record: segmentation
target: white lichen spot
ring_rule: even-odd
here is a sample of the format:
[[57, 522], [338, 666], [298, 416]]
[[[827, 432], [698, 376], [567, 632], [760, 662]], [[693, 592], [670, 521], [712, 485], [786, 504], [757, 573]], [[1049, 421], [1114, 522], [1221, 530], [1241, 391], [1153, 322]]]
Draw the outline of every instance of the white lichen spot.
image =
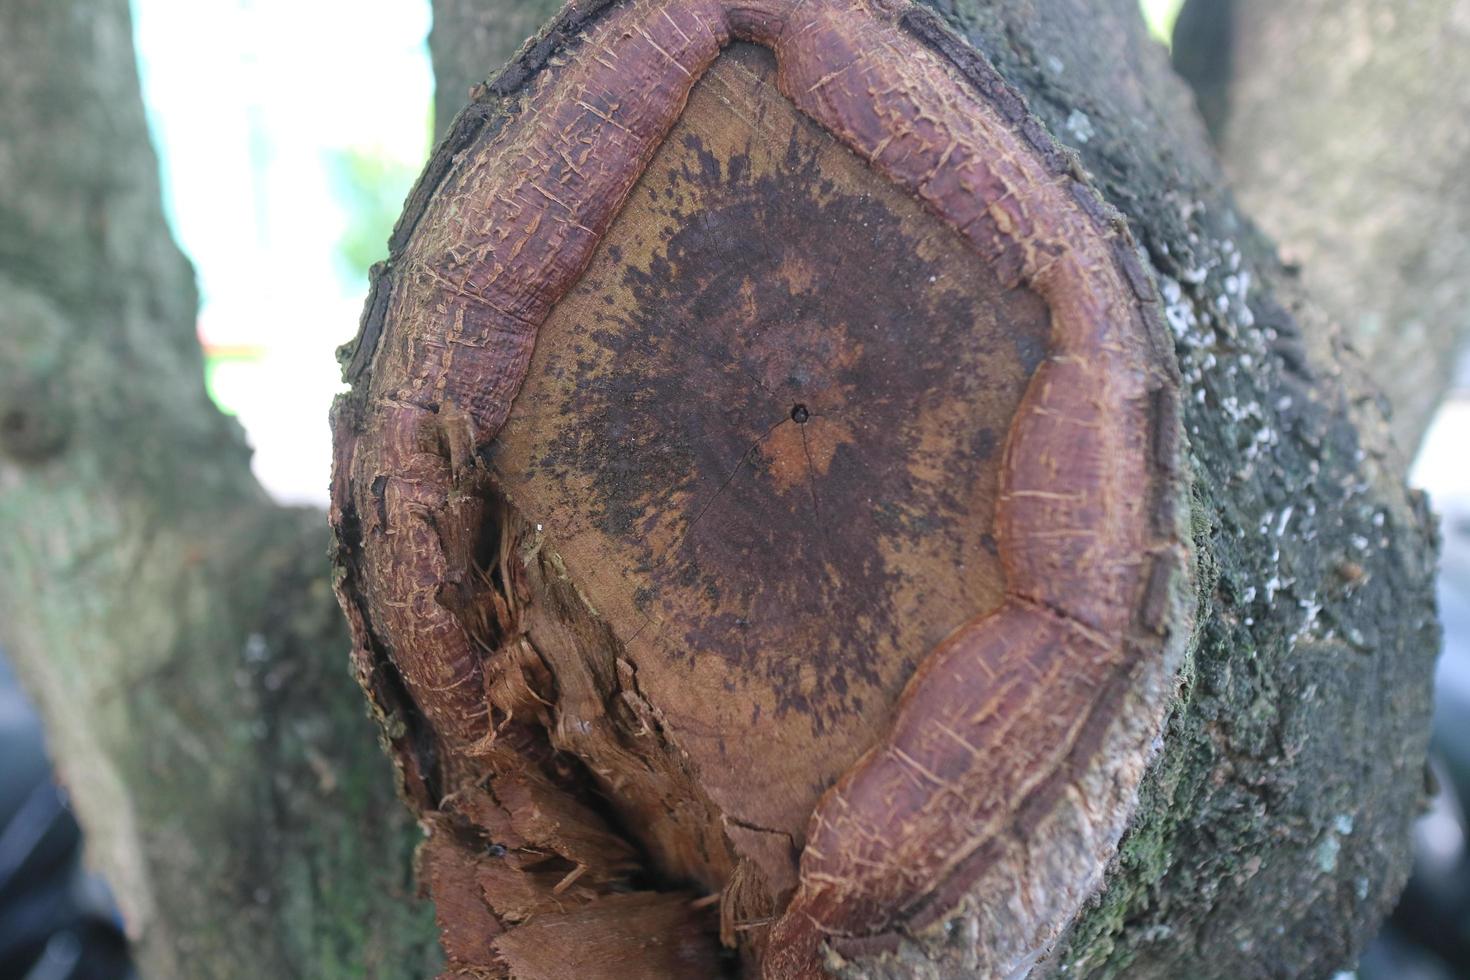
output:
[[1332, 873], [1336, 868], [1341, 844], [1335, 833], [1327, 833], [1316, 848], [1316, 859], [1319, 869], [1324, 873]]
[[1283, 510], [1278, 521], [1275, 533], [1277, 537], [1283, 536], [1287, 527], [1294, 510], [1293, 506], [1287, 505]]
[[1343, 813], [1336, 816], [1334, 820], [1334, 829], [1340, 834], [1345, 836], [1351, 834], [1354, 828], [1354, 820], [1352, 815], [1347, 813]]
[[1298, 604], [1305, 612], [1303, 624], [1297, 632], [1297, 637], [1312, 628], [1315, 624], [1323, 608], [1322, 604], [1316, 601], [1315, 596], [1298, 600]]
[[259, 633], [252, 633], [247, 636], [243, 650], [244, 659], [250, 663], [260, 663], [269, 658], [269, 647], [263, 635]]
[[1088, 116], [1075, 108], [1066, 119], [1065, 126], [1079, 142], [1085, 144], [1094, 136], [1094, 130], [1092, 124]]

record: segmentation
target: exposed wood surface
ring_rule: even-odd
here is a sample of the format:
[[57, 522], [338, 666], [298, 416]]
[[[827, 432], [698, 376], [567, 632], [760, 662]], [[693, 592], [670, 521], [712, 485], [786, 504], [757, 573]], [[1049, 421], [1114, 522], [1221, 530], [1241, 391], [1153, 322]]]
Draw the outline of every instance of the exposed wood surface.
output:
[[[415, 194], [347, 365], [358, 387], [339, 407], [334, 511], [361, 674], [387, 710], [420, 716], [399, 750], [412, 792], [446, 847], [477, 867], [485, 902], [508, 937], [566, 902], [605, 922], [612, 895], [638, 886], [720, 892], [722, 937], [768, 977], [818, 977], [829, 955], [896, 948], [899, 937], [968, 918], [980, 971], [1010, 972], [1047, 950], [1093, 891], [1129, 817], [1188, 633], [1177, 390], [1155, 291], [1124, 231], [983, 59], [919, 7], [832, 3], [793, 9], [637, 0], [594, 15], [572, 9], [489, 85], [456, 124]], [[439, 902], [446, 931], [466, 937], [451, 965], [511, 971], [502, 949], [476, 951], [459, 895]], [[468, 883], [444, 857], [435, 893]]]
[[729, 821], [801, 842], [814, 801], [892, 722], [893, 696], [928, 651], [966, 621], [1001, 604], [1004, 582], [993, 531], [1003, 443], [1025, 385], [1047, 351], [1048, 310], [1029, 289], [1006, 290], [954, 233], [795, 110], [773, 87], [773, 63], [748, 46], [715, 62], [594, 255], [589, 269], [541, 328], [525, 385], [492, 451], [494, 484], [519, 511], [534, 519], [638, 670], [640, 688], [660, 711]]
[[[7, 5], [0, 147], [0, 287], [0, 399], [9, 422], [0, 444], [3, 635], [41, 703], [81, 815], [121, 891], [151, 975], [423, 975], [419, 919], [405, 900], [401, 853], [410, 838], [347, 696], [333, 686], [336, 634], [324, 612], [310, 516], [274, 513], [245, 475], [241, 440], [204, 402], [186, 270], [162, 231], [121, 3], [98, 10], [49, 1]], [[1071, 146], [1105, 198], [1125, 215], [1159, 280], [1184, 380], [1200, 614], [1161, 747], [1104, 886], [1033, 975], [1223, 978], [1322, 975], [1347, 967], [1403, 882], [1409, 828], [1420, 797], [1433, 651], [1432, 536], [1356, 358], [1236, 209], [1161, 49], [1148, 40], [1132, 0], [954, 0], [935, 8], [1026, 97], [1037, 120]], [[490, 508], [474, 564], [527, 576], [521, 594], [588, 639], [549, 648], [570, 651], [554, 686], [540, 653], [523, 646], [482, 679], [521, 722], [500, 725], [498, 796], [489, 798], [452, 756], [444, 754], [387, 657], [358, 657], [410, 796], [436, 827], [420, 864], [440, 906], [444, 946], [457, 963], [499, 963], [533, 937], [557, 951], [555, 924], [631, 887], [589, 917], [615, 929], [630, 905], [647, 906], [696, 958], [754, 935], [776, 910], [754, 860], [735, 861], [723, 891], [658, 877], [655, 866], [576, 756], [650, 760], [620, 802], [681, 800], [688, 816], [658, 829], [667, 860], [722, 876], [733, 852], [685, 828], [714, 826], [694, 774], [669, 747], [630, 662], [580, 653], [611, 648], [550, 547], [516, 558], [513, 543], [533, 540], [535, 524]], [[831, 971], [846, 980], [976, 976], [980, 919], [967, 912], [868, 950], [851, 943]], [[505, 54], [472, 51], [477, 39], [512, 25], [499, 4], [436, 0], [436, 53], [451, 104]], [[596, 12], [569, 15], [458, 123], [422, 188], [436, 187], [456, 152], [521, 111], [524, 82]], [[773, 867], [783, 848], [726, 823], [725, 840]], [[590, 721], [600, 700], [606, 720], [556, 732], [558, 711]], [[1404, 117], [1430, 127], [1444, 103], [1428, 99]], [[471, 631], [500, 646], [498, 609]], [[1351, 201], [1374, 195], [1345, 178]]]

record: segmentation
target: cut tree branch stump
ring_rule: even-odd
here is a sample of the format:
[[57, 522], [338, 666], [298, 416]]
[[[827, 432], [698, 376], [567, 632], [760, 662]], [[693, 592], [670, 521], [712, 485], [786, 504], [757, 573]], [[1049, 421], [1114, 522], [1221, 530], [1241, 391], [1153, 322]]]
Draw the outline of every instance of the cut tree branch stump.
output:
[[1198, 607], [1211, 601], [1199, 565], [1178, 369], [1160, 295], [1127, 226], [986, 59], [927, 8], [895, 0], [629, 1], [567, 8], [458, 115], [410, 199], [343, 365], [353, 390], [337, 403], [333, 505], [339, 597], [353, 627], [355, 668], [387, 731], [407, 799], [431, 833], [420, 858], [455, 977], [1004, 976], [1030, 972], [1096, 909], [1184, 686]]
[[1160, 727], [1188, 624], [1177, 379], [1155, 292], [1124, 229], [990, 67], [920, 7], [855, 3], [745, 7], [637, 0], [589, 18], [574, 13], [496, 80], [460, 127], [421, 185], [350, 361], [357, 389], [339, 410], [334, 518], [344, 543], [341, 594], [358, 635], [360, 671], [387, 711], [414, 716], [402, 738], [412, 799], [436, 822], [428, 870], [453, 964], [549, 978], [600, 967], [651, 977], [717, 973], [718, 937], [770, 977], [820, 976], [826, 959], [894, 947], [901, 932], [968, 927], [978, 969], [1007, 974], [1046, 950], [1095, 888], [1123, 830]]

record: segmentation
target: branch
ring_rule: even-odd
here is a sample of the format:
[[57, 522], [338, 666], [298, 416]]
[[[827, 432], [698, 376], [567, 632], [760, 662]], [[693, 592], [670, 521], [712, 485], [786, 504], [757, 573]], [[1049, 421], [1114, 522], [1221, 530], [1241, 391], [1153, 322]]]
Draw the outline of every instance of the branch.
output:
[[[1347, 963], [1401, 887], [1422, 779], [1433, 650], [1432, 533], [1359, 361], [1233, 205], [1186, 94], [1128, 3], [956, 4], [917, 54], [895, 35], [935, 20], [907, 4], [809, 3], [791, 20], [780, 4], [661, 6], [633, 1], [566, 9], [459, 114], [411, 200], [347, 364], [354, 391], [338, 405], [334, 518], [360, 674], [385, 720], [414, 806], [434, 830], [427, 863], [452, 964], [522, 977], [559, 975], [588, 948], [637, 952], [645, 976], [677, 975], [668, 955], [715, 970], [716, 936], [747, 975], [874, 978], [1011, 969], [1153, 976], [1323, 973]], [[1148, 543], [1131, 537], [1118, 564], [1128, 601], [1098, 600], [1099, 620], [1068, 614], [1122, 580], [1068, 577], [1063, 540], [1142, 526], [1105, 484], [1110, 465], [1140, 466], [1146, 441], [1163, 471], [1189, 475], [1196, 614], [1149, 600]], [[1181, 378], [1185, 443], [1134, 439], [1146, 427], [1065, 352], [1078, 322], [1109, 323], [1136, 342], [1154, 313], [1168, 322]], [[1035, 573], [1014, 545], [1032, 533], [1073, 634], [1011, 677], [1012, 632], [983, 616]], [[983, 328], [944, 343], [946, 269], [1002, 336], [1027, 349], [1037, 312], [1005, 307], [986, 283], [1030, 288], [1057, 360], [1019, 370]], [[1116, 452], [1026, 453], [1025, 421], [1052, 377], [1073, 369], [1099, 413], [1056, 413]], [[1184, 649], [1153, 633], [1074, 690], [1054, 669], [1068, 654], [1118, 643], [1108, 616], [1160, 607]], [[936, 422], [914, 449], [911, 419], [950, 417], [1011, 432], [1006, 465]], [[1040, 521], [954, 502], [961, 489], [984, 501], [986, 482], [1034, 493]], [[1139, 269], [1085, 188], [1056, 204], [1049, 192], [1090, 182], [1126, 219], [1149, 267]], [[938, 230], [910, 238], [843, 195], [979, 238], [951, 251]], [[1114, 336], [1102, 386], [1153, 377]], [[947, 370], [1019, 394], [978, 407]], [[973, 150], [1002, 146], [1003, 179], [965, 170]], [[836, 140], [871, 164], [856, 169], [811, 147]], [[1024, 719], [1011, 738], [947, 724]], [[587, 940], [558, 948], [536, 939], [549, 922]], [[982, 752], [929, 750], [945, 729]], [[1059, 286], [1076, 255], [1097, 279]], [[775, 46], [775, 68], [744, 48], [733, 39]], [[938, 266], [920, 277], [895, 240]], [[1095, 835], [1067, 833], [1078, 813], [1096, 817]], [[1094, 220], [1047, 231], [1074, 207]], [[1060, 160], [1047, 183], [1017, 177]], [[1034, 462], [1047, 483], [1011, 483]], [[991, 205], [960, 222], [955, 202]], [[1060, 769], [1049, 752], [1084, 744]], [[1014, 682], [1027, 696], [983, 701]], [[1156, 499], [1138, 478], [1132, 505]], [[1107, 318], [1073, 315], [1094, 300]]]
[[1246, 207], [1279, 244], [1285, 261], [1301, 268], [1308, 289], [1343, 326], [1394, 409], [1394, 434], [1407, 455], [1413, 453], [1452, 375], [1455, 357], [1470, 330], [1470, 191], [1463, 176], [1470, 164], [1470, 130], [1462, 123], [1470, 113], [1470, 13], [1456, 0], [1346, 0], [1280, 4], [1256, 0], [1195, 0], [1184, 9], [1175, 34], [1176, 61], [1196, 89], [1232, 182]]
[[51, 751], [88, 835], [88, 852], [113, 885], [146, 976], [420, 976], [434, 962], [432, 923], [414, 895], [408, 856], [419, 835], [394, 797], [392, 778], [347, 672], [346, 639], [330, 595], [322, 514], [276, 508], [253, 481], [242, 434], [205, 395], [191, 271], [166, 230], [136, 77], [127, 4], [23, 0], [0, 10], [0, 59], [7, 79], [0, 100], [0, 602], [3, 642], [46, 719]]

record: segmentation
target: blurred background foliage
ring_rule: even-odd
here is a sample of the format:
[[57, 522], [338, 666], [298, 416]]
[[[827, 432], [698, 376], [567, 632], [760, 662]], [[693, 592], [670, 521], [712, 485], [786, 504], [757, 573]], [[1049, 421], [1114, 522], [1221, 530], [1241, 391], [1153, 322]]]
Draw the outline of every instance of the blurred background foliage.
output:
[[285, 503], [325, 504], [330, 454], [326, 412], [340, 383], [333, 350], [354, 334], [371, 263], [385, 256], [388, 233], [428, 151], [432, 126], [433, 80], [426, 40], [432, 17], [427, 0], [133, 0], [134, 34], [145, 106], [160, 165], [166, 213], [179, 244], [194, 263], [200, 292], [199, 335], [205, 351], [210, 392], [222, 409], [237, 416], [254, 448], [253, 470], [266, 488]]
[[[333, 187], [347, 215], [347, 220], [338, 239], [336, 251], [342, 273], [355, 283], [363, 283], [371, 266], [386, 257], [386, 243], [422, 163], [421, 159], [406, 159], [391, 148], [375, 147], [352, 147], [329, 153], [326, 164], [333, 176]], [[430, 134], [425, 132], [426, 146]]]

